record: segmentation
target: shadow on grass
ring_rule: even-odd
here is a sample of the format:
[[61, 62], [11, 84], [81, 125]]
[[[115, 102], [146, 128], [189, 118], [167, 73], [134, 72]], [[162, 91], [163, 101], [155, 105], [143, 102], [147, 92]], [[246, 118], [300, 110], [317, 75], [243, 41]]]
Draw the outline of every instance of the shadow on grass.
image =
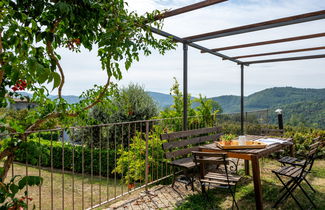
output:
[[[232, 199], [230, 194], [227, 189], [210, 189], [208, 192], [209, 199], [208, 200], [200, 193], [187, 197], [184, 202], [178, 205], [176, 209], [180, 210], [183, 209], [196, 209], [200, 210], [221, 209], [231, 209], [232, 205]], [[255, 197], [254, 188], [250, 178], [245, 178], [237, 185], [236, 196], [236, 200], [240, 209], [246, 209], [248, 210], [255, 209]], [[274, 181], [262, 180], [262, 189], [263, 201], [264, 209], [274, 209], [272, 207], [280, 196], [280, 190], [282, 187], [279, 182]], [[324, 200], [325, 196], [325, 193], [320, 191], [316, 189], [316, 193], [313, 193], [307, 185], [303, 183], [302, 185], [316, 205], [318, 210], [325, 209], [325, 204]], [[294, 196], [296, 197], [303, 207], [307, 209], [312, 205], [299, 188], [294, 191]], [[295, 202], [290, 196], [288, 199], [278, 205], [278, 209], [299, 209], [298, 205]]]

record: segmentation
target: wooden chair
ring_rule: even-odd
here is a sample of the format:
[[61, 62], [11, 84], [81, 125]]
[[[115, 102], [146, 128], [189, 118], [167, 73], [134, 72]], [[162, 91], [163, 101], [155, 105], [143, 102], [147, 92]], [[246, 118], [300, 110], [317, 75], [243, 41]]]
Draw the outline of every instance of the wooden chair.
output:
[[[278, 178], [283, 185], [283, 187], [280, 191], [280, 193], [284, 192], [280, 197], [273, 207], [276, 208], [279, 203], [285, 200], [290, 196], [292, 197], [300, 208], [301, 209], [303, 209], [302, 205], [301, 205], [297, 199], [293, 194], [294, 190], [298, 187], [302, 190], [303, 194], [306, 196], [313, 206], [315, 208], [317, 207], [316, 206], [312, 200], [308, 195], [301, 185], [301, 183], [304, 179], [307, 182], [310, 187], [314, 190], [311, 186], [307, 181], [306, 177], [310, 172], [312, 168], [318, 150], [320, 145], [320, 142], [316, 142], [310, 146], [310, 150], [308, 153], [303, 165], [299, 166], [287, 165], [280, 168], [272, 171]], [[289, 178], [289, 181], [285, 182], [283, 179], [283, 177]]]
[[[211, 186], [228, 189], [233, 198], [232, 208], [236, 205], [237, 209], [239, 209], [235, 197], [236, 187], [241, 178], [241, 176], [234, 174], [230, 174], [228, 167], [230, 162], [227, 158], [227, 153], [203, 152], [196, 151], [192, 152], [193, 156], [194, 156], [194, 160], [196, 167], [200, 169], [200, 176], [199, 180], [201, 185], [202, 192], [207, 198], [208, 194], [206, 192], [206, 186], [210, 187]], [[205, 165], [209, 163], [216, 164], [225, 167], [223, 171], [216, 172], [212, 172], [206, 169]]]
[[[284, 166], [288, 165], [297, 167], [301, 167], [305, 165], [306, 159], [302, 158], [298, 158], [289, 156], [285, 156], [281, 158], [277, 161], [279, 162]], [[315, 145], [316, 142], [320, 143], [316, 145], [318, 145], [319, 149], [323, 146], [320, 140], [320, 137], [316, 137], [318, 138], [314, 138], [313, 141], [314, 144], [311, 145]], [[305, 177], [304, 176], [304, 180], [307, 184], [312, 190], [314, 193], [316, 192], [314, 188], [311, 185]], [[310, 149], [312, 149], [312, 146], [310, 146]]]
[[[298, 158], [289, 156], [285, 156], [283, 157], [278, 160], [283, 166], [287, 165], [300, 166], [304, 165], [305, 160], [301, 158]], [[312, 140], [313, 143], [320, 142], [320, 145], [318, 146], [322, 146], [320, 139], [320, 137], [317, 137]]]
[[[192, 155], [192, 151], [197, 151], [200, 145], [203, 145], [218, 140], [222, 133], [220, 133], [221, 129], [220, 127], [212, 127], [210, 128], [204, 128], [192, 130], [161, 134], [160, 138], [163, 140], [168, 140], [168, 142], [163, 144], [162, 146], [165, 153], [165, 158], [170, 160], [169, 164], [172, 166], [173, 172], [173, 176], [172, 187], [174, 187], [175, 181], [178, 181], [184, 183], [186, 188], [190, 185], [194, 192], [194, 186], [193, 184], [195, 180], [194, 176], [196, 172], [194, 171], [195, 165]], [[179, 169], [183, 176], [176, 180], [176, 176]]]

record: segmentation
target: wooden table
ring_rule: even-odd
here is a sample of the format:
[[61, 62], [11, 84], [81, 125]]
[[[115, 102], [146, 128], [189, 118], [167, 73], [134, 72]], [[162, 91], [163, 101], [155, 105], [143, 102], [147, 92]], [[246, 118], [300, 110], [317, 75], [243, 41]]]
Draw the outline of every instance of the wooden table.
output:
[[[294, 153], [292, 138], [285, 138], [275, 137], [278, 139], [289, 141], [287, 143], [279, 144], [275, 144], [269, 145], [265, 148], [261, 149], [244, 149], [228, 150], [224, 150], [217, 147], [215, 143], [202, 146], [198, 147], [200, 151], [213, 152], [226, 152], [228, 155], [228, 157], [235, 158], [243, 159], [246, 161], [251, 161], [252, 167], [252, 171], [254, 186], [256, 205], [256, 209], [261, 210], [263, 209], [262, 193], [261, 184], [260, 174], [259, 159], [267, 156], [286, 147], [290, 147], [290, 152], [293, 157]], [[253, 140], [267, 137], [263, 136], [247, 136], [247, 140]]]

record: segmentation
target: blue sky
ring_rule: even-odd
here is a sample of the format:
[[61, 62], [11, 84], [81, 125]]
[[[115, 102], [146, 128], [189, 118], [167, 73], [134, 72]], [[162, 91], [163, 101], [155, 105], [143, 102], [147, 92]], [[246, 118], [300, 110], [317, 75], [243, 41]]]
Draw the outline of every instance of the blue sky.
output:
[[[181, 37], [219, 30], [288, 16], [301, 14], [325, 9], [325, 0], [230, 0], [229, 1], [181, 15], [169, 18], [164, 21], [164, 30]], [[266, 88], [289, 86], [304, 88], [325, 88], [325, 59], [317, 59], [317, 60], [286, 62], [252, 65], [245, 70], [245, 96]], [[240, 95], [240, 75], [239, 66], [229, 61], [223, 61], [219, 58], [208, 54], [201, 54], [197, 49], [189, 49], [189, 92], [196, 96], [200, 93], [209, 97], [223, 95]], [[134, 64], [118, 84], [125, 87], [130, 82], [142, 84], [146, 90], [168, 93], [175, 76], [182, 85], [182, 48], [180, 44], [176, 50], [169, 52], [163, 56], [155, 52], [149, 57], [141, 57], [139, 62]], [[62, 64], [66, 72], [67, 81], [64, 90], [64, 95], [71, 94], [78, 95], [84, 90], [91, 87], [95, 84], [103, 84], [105, 80], [104, 74], [100, 69], [100, 64], [96, 56], [96, 52], [85, 52], [76, 55], [61, 49], [62, 59]], [[325, 26], [325, 19], [312, 22], [283, 27], [211, 40], [198, 43], [209, 48], [289, 37], [324, 32]], [[224, 51], [223, 53], [231, 56], [267, 52], [322, 46], [325, 44], [325, 38], [317, 38], [308, 40], [234, 50]], [[197, 0], [128, 0], [130, 10], [134, 10], [142, 15], [147, 11], [179, 8], [199, 1]], [[325, 54], [325, 50], [318, 51], [272, 56], [267, 58], [289, 57], [316, 54]], [[255, 59], [264, 59], [267, 57], [260, 57]]]

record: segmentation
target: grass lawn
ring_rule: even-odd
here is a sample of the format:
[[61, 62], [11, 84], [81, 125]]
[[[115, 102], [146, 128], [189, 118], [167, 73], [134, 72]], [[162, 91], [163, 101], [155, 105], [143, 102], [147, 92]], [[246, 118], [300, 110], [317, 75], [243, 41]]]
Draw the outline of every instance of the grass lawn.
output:
[[[41, 172], [41, 176], [44, 180], [42, 187], [29, 187], [29, 197], [33, 198], [33, 201], [29, 203], [30, 210], [35, 204], [36, 209], [40, 209], [39, 206], [41, 200], [41, 209], [51, 209], [52, 201], [52, 193], [53, 195], [53, 209], [62, 209], [64, 203], [64, 209], [73, 209], [72, 198], [74, 193], [74, 209], [80, 209], [90, 207], [91, 203], [94, 205], [107, 200], [107, 198], [112, 198], [115, 196], [127, 191], [127, 187], [120, 185], [120, 181], [116, 179], [116, 186], [114, 179], [99, 178], [94, 176], [92, 180], [89, 175], [82, 176], [81, 174], [74, 174], [74, 191], [73, 188], [73, 177], [71, 173], [66, 173], [63, 179], [62, 173], [59, 171], [53, 172], [53, 191], [51, 191], [51, 171], [43, 169]], [[25, 165], [19, 164], [14, 164], [14, 174], [25, 175], [26, 171]], [[28, 175], [32, 175], [39, 176], [39, 170], [35, 167], [28, 167]], [[7, 181], [11, 178], [12, 174], [10, 170]], [[64, 182], [64, 191], [62, 191], [63, 187], [63, 180]], [[93, 195], [91, 192], [91, 188], [93, 188]], [[82, 203], [82, 197], [84, 197], [84, 201]], [[82, 181], [84, 183], [82, 189]], [[82, 192], [84, 192], [84, 196], [82, 196]], [[62, 198], [64, 193], [64, 199]]]
[[[209, 193], [209, 200], [206, 200], [201, 193], [193, 195], [187, 197], [184, 202], [175, 208], [179, 210], [184, 209], [231, 209], [232, 199], [228, 191], [224, 189], [211, 189], [207, 192]], [[272, 209], [272, 206], [276, 201], [282, 186], [280, 182], [277, 178], [270, 170], [275, 169], [280, 166], [275, 160], [264, 159], [260, 161], [263, 194], [264, 208], [267, 209]], [[309, 187], [305, 183], [303, 186], [318, 207], [317, 209], [325, 209], [325, 160], [317, 160], [313, 168], [312, 173], [307, 176], [308, 179], [317, 192], [313, 194]], [[251, 177], [244, 177], [237, 187], [236, 194], [236, 199], [240, 209], [246, 209], [248, 210], [255, 209], [255, 204], [254, 189]], [[306, 209], [311, 205], [308, 200], [303, 194], [300, 189], [296, 188], [294, 195], [298, 198], [298, 200]], [[291, 197], [284, 202], [284, 204], [279, 204], [278, 209], [299, 209], [297, 205]], [[242, 174], [245, 172], [241, 171], [239, 172]]]

